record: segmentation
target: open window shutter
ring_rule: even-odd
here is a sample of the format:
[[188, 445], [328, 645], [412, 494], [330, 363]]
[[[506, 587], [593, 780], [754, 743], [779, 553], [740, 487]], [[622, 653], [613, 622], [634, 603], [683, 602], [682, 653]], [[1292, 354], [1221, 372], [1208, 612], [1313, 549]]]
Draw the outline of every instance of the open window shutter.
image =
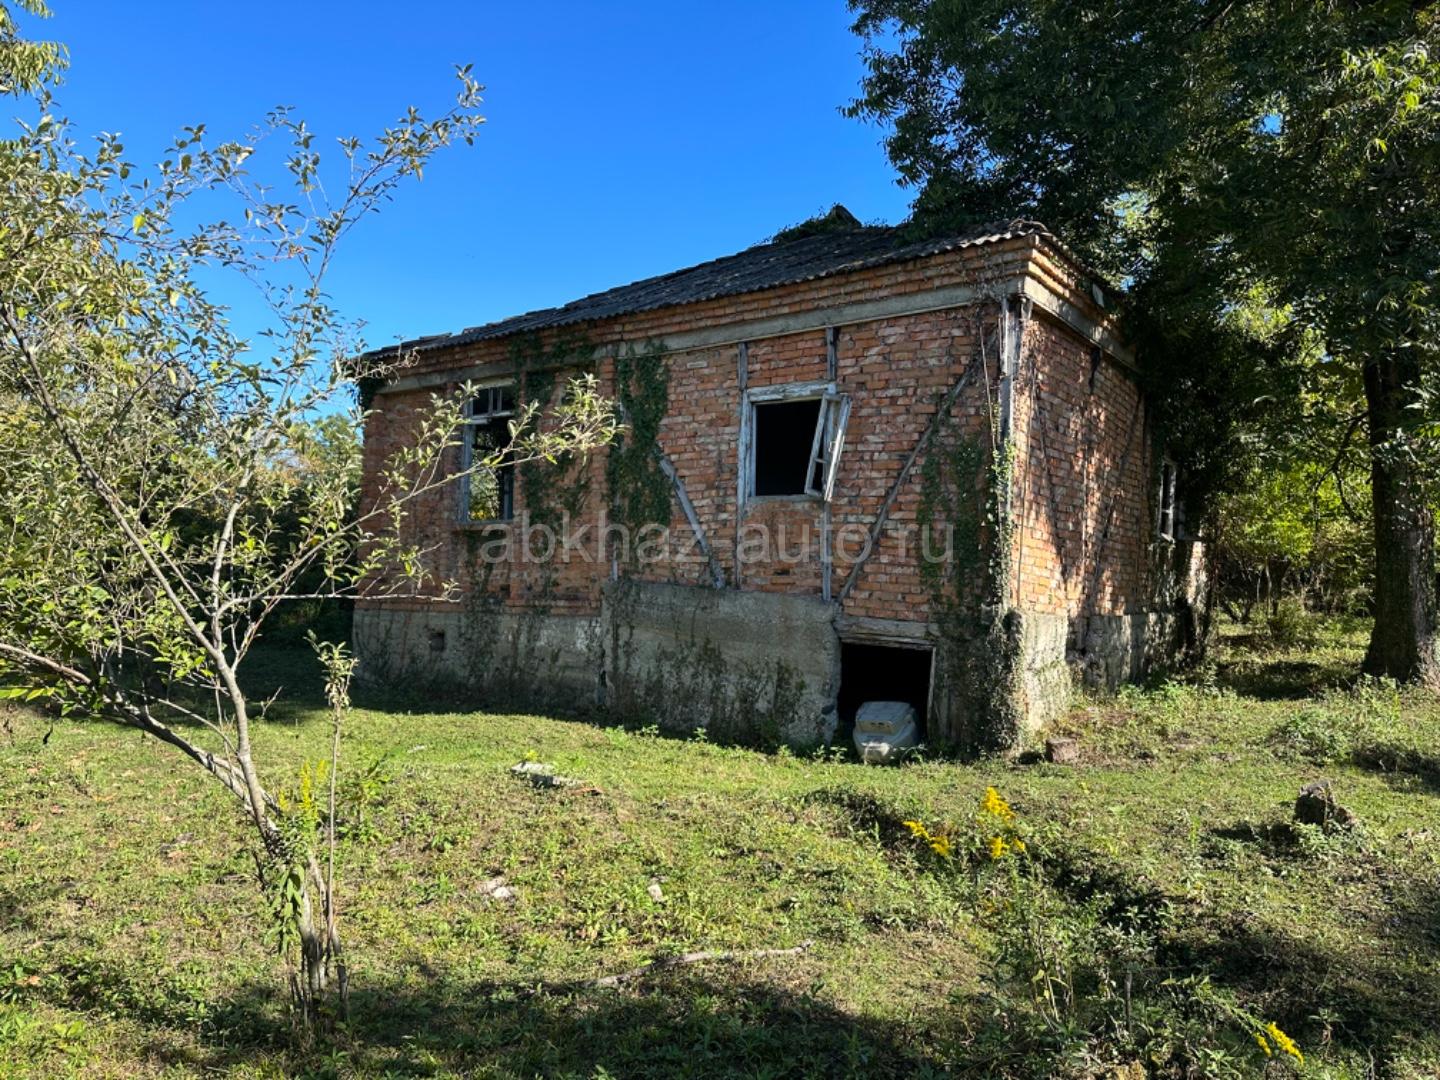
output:
[[832, 498], [833, 492], [850, 412], [851, 403], [849, 395], [838, 395], [833, 397], [827, 396], [825, 411], [831, 415], [829, 444], [824, 469], [824, 481], [823, 500], [829, 502]]
[[835, 475], [850, 410], [849, 396], [827, 393], [822, 400], [811, 450], [810, 467], [807, 477], [806, 493], [829, 502], [833, 493]]
[[1167, 459], [1162, 463], [1160, 500], [1159, 535], [1168, 540], [1176, 537], [1176, 491], [1177, 471], [1175, 465]]
[[828, 455], [828, 425], [830, 395], [826, 394], [821, 402], [821, 406], [817, 411], [816, 424], [809, 455], [806, 477], [805, 494], [820, 497], [826, 478], [824, 471], [825, 461]]

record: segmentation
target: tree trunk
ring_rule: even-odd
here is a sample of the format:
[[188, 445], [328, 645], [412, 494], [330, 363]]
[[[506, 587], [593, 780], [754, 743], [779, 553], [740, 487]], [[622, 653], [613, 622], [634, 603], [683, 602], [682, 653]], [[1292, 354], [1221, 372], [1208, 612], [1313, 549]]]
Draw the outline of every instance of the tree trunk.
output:
[[334, 898], [317, 861], [312, 856], [303, 871], [298, 928], [300, 951], [300, 967], [292, 976], [292, 992], [298, 1016], [306, 1030], [332, 1030], [337, 1019], [348, 1019], [348, 973], [341, 957], [340, 941], [333, 917]]
[[1407, 430], [1420, 418], [1412, 408], [1418, 377], [1417, 362], [1408, 358], [1388, 357], [1368, 363], [1364, 371], [1370, 441], [1375, 559], [1375, 622], [1363, 669], [1369, 674], [1440, 687], [1440, 660], [1437, 656], [1437, 616], [1435, 570], [1435, 524], [1429, 504], [1424, 478], [1413, 457]]

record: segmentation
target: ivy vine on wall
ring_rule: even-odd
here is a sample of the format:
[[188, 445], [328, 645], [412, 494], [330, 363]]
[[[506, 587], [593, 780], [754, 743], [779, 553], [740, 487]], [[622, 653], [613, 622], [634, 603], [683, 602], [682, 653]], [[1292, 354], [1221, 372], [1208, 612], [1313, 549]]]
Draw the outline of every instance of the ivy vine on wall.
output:
[[[520, 401], [524, 404], [536, 403], [539, 407], [538, 424], [546, 423], [546, 411], [555, 404], [556, 384], [567, 372], [592, 363], [594, 348], [585, 334], [562, 332], [547, 344], [538, 334], [523, 335], [513, 340], [510, 349]], [[590, 487], [589, 471], [576, 467], [579, 463], [573, 452], [567, 451], [552, 461], [537, 458], [519, 465], [518, 472], [520, 502], [530, 523], [559, 530], [566, 516], [576, 518], [582, 513]]]
[[[970, 753], [1009, 749], [1019, 740], [1022, 726], [1017, 689], [1022, 658], [1017, 624], [1009, 609], [1014, 531], [1009, 497], [1014, 469], [1014, 446], [998, 431], [998, 405], [987, 393], [988, 438], [963, 432], [952, 415], [939, 415], [936, 431], [920, 466], [920, 500], [915, 519], [929, 549], [920, 553], [919, 568], [937, 630], [936, 664], [959, 709], [957, 738], [962, 750]], [[973, 362], [988, 363], [983, 351]]]
[[607, 497], [614, 520], [635, 535], [642, 527], [652, 524], [668, 525], [672, 515], [672, 485], [661, 468], [659, 458], [659, 429], [668, 409], [669, 371], [663, 347], [651, 344], [638, 351], [630, 348], [616, 358], [616, 396], [625, 427], [609, 449], [606, 462]]

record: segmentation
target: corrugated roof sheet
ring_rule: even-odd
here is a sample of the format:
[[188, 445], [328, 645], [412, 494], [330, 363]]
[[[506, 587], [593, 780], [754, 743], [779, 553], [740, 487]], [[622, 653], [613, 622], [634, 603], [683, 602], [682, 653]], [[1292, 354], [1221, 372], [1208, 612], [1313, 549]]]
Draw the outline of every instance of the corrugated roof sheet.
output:
[[[539, 310], [453, 333], [429, 336], [402, 343], [397, 348], [410, 352], [455, 346], [753, 292], [1027, 235], [1049, 234], [1041, 224], [1023, 220], [1006, 223], [992, 223], [958, 236], [920, 241], [910, 240], [901, 228], [866, 227], [759, 245], [738, 253], [587, 296], [558, 307]], [[397, 346], [388, 346], [367, 355], [392, 352]]]

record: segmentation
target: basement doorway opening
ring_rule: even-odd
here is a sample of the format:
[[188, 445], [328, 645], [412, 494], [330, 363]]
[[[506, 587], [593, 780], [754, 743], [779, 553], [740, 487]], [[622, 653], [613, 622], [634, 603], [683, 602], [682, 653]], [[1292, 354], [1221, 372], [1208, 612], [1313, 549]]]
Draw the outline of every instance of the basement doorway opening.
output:
[[841, 678], [837, 704], [839, 727], [835, 739], [836, 745], [849, 745], [853, 733], [856, 713], [861, 705], [869, 701], [898, 701], [911, 705], [915, 710], [920, 741], [925, 741], [926, 737], [932, 674], [933, 649], [923, 646], [910, 647], [857, 643], [841, 641]]

